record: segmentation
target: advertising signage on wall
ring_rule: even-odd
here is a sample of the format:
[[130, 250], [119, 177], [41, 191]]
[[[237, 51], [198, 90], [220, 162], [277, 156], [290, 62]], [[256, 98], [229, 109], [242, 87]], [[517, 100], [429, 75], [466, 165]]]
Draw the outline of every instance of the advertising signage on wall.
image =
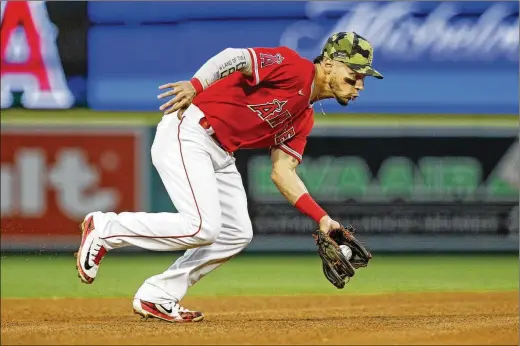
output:
[[[462, 132], [452, 134], [392, 133], [391, 129], [373, 131], [361, 128], [327, 134], [326, 128], [319, 128], [309, 139], [298, 173], [315, 199], [336, 219], [344, 223], [352, 223], [363, 237], [369, 237], [382, 248], [397, 249], [411, 239], [426, 243], [437, 240], [431, 247], [445, 251], [439, 239], [458, 241], [456, 248], [476, 249], [490, 239], [496, 241], [490, 249], [501, 249], [502, 244], [518, 239], [519, 190], [503, 179], [504, 173], [514, 168], [517, 140], [511, 130], [488, 132], [484, 137]], [[1, 138], [1, 228], [2, 247], [48, 248], [77, 245], [77, 225], [85, 214], [93, 210], [169, 212], [176, 211], [150, 159], [150, 146], [156, 130], [155, 126], [128, 127], [101, 125], [15, 126], [3, 124]], [[266, 150], [243, 150], [236, 153], [236, 163], [246, 190], [250, 215], [257, 239], [265, 239], [265, 250], [279, 237], [304, 239], [307, 249], [315, 251], [308, 237], [317, 225], [293, 207], [284, 199], [270, 179], [272, 164]], [[291, 249], [292, 240], [280, 246]], [[407, 243], [407, 249], [415, 249], [416, 243]], [[471, 245], [460, 239], [471, 239]], [[394, 245], [385, 243], [389, 237]]]
[[[377, 52], [378, 62], [383, 69], [391, 66], [413, 68], [444, 66], [454, 68], [466, 68], [472, 65], [496, 65], [516, 67], [518, 60], [518, 3], [508, 2], [493, 2], [484, 4], [453, 2], [362, 2], [358, 3], [321, 1], [323, 2], [308, 2], [306, 7], [308, 20], [296, 22], [285, 30], [280, 42], [296, 49], [303, 55], [311, 57], [324, 43], [331, 33], [344, 30], [355, 30], [370, 38]], [[306, 45], [305, 40], [312, 42]]]
[[[89, 104], [96, 109], [125, 109], [156, 110], [159, 104], [155, 98], [157, 86], [169, 81], [189, 79], [203, 63], [220, 51], [229, 47], [288, 46], [306, 58], [312, 59], [319, 54], [326, 39], [332, 32], [354, 30], [372, 42], [375, 48], [374, 65], [385, 74], [384, 83], [378, 83], [368, 80], [359, 100], [348, 107], [348, 112], [397, 113], [423, 113], [516, 114], [518, 110], [518, 2], [358, 2], [330, 1], [247, 3], [224, 1], [201, 7], [196, 2], [148, 3], [89, 3], [89, 15], [93, 22], [89, 37], [89, 70], [93, 81], [89, 85]], [[339, 106], [333, 101], [323, 101], [326, 112], [345, 112], [345, 108]], [[486, 93], [482, 98], [482, 84], [485, 79]], [[112, 93], [114, 89], [125, 90], [125, 93]], [[174, 40], [175, 44], [167, 45], [161, 43]]]
[[0, 104], [2, 109], [20, 106], [31, 109], [65, 109], [84, 104], [86, 97], [86, 41], [88, 26], [85, 2], [6, 1], [2, 1], [1, 8], [0, 50], [2, 83], [1, 87]]
[[[302, 163], [298, 172], [311, 194], [323, 205], [333, 218], [353, 224], [368, 235], [389, 234], [444, 234], [448, 235], [467, 234], [507, 234], [518, 232], [518, 191], [502, 179], [499, 173], [502, 158], [514, 142], [514, 138], [439, 137], [433, 138], [421, 137], [375, 137], [355, 138], [311, 137]], [[266, 154], [245, 151], [236, 156], [248, 192], [251, 217], [257, 234], [303, 234], [316, 226], [286, 202], [270, 179], [271, 161]]]
[[[269, 26], [264, 26], [264, 32], [274, 44], [287, 45], [308, 58], [314, 57], [330, 34], [337, 31], [354, 30], [370, 39], [377, 51], [376, 59], [381, 69], [393, 66], [409, 67], [420, 66], [447, 66], [463, 68], [476, 64], [481, 65], [496, 65], [497, 61], [505, 66], [516, 67], [518, 60], [518, 3], [510, 1], [470, 1], [458, 2], [424, 1], [392, 2], [382, 1], [367, 2], [347, 1], [312, 1], [304, 2], [282, 1], [273, 2], [253, 1], [244, 2], [224, 1], [215, 1], [202, 7], [188, 1], [168, 2], [149, 1], [128, 3], [106, 2], [89, 2], [89, 17], [95, 25], [148, 25], [170, 23], [181, 25], [186, 21], [198, 23], [212, 19], [232, 25], [231, 15], [238, 20], [237, 25], [243, 24], [242, 19], [255, 20], [269, 20]], [[241, 40], [241, 35], [234, 34], [233, 40]], [[254, 35], [243, 35], [251, 39], [255, 39]], [[244, 33], [248, 33], [248, 28], [243, 26]], [[206, 42], [212, 46], [218, 42]]]
[[72, 127], [29, 127], [15, 128], [3, 125], [1, 136], [1, 228], [2, 242], [24, 241], [31, 242], [40, 238], [45, 238], [50, 242], [61, 237], [77, 236], [78, 225], [87, 213], [98, 210], [119, 212], [143, 210], [146, 206], [147, 175], [143, 170], [143, 131], [132, 128]]
[[[157, 86], [170, 81], [189, 79], [202, 64], [218, 52], [228, 47], [288, 46], [310, 60], [318, 55], [325, 40], [332, 32], [354, 30], [371, 41], [375, 49], [374, 63], [385, 75], [384, 83], [367, 82], [361, 98], [346, 109], [329, 100], [322, 102], [326, 112], [419, 113], [516, 114], [518, 110], [518, 2], [507, 1], [463, 2], [394, 2], [310, 1], [306, 2], [214, 1], [201, 6], [196, 2], [91, 2], [1, 1], [1, 41], [0, 50], [2, 87], [0, 96], [2, 109], [16, 107], [58, 109], [86, 106], [99, 110], [129, 110], [156, 111], [159, 105], [156, 96]], [[485, 80], [485, 98], [481, 95]]]

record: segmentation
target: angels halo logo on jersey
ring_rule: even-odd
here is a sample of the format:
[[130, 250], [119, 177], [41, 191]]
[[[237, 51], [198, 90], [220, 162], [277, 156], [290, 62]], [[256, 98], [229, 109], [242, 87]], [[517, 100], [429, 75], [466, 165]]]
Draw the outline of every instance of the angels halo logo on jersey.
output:
[[264, 68], [274, 64], [281, 64], [284, 58], [283, 57], [279, 52], [275, 55], [260, 53], [261, 68]]
[[273, 128], [283, 123], [287, 119], [291, 117], [289, 111], [282, 109], [288, 101], [281, 101], [274, 99], [273, 101], [262, 104], [252, 105], [248, 105], [248, 108], [257, 114], [260, 118], [266, 122]]

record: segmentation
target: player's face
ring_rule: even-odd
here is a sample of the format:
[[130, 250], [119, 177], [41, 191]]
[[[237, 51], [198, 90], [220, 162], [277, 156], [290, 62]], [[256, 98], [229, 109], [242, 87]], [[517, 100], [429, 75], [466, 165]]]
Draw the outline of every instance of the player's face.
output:
[[342, 63], [334, 61], [331, 71], [329, 85], [332, 92], [338, 103], [343, 106], [347, 106], [349, 102], [355, 100], [359, 95], [359, 91], [364, 90], [364, 75], [359, 74], [350, 69], [349, 67]]

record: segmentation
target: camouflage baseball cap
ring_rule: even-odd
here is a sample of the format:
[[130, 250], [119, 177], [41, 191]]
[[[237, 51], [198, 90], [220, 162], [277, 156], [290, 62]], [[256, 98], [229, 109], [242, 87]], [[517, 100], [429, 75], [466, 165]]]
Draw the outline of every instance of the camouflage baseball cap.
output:
[[377, 71], [371, 66], [373, 58], [373, 47], [366, 39], [354, 32], [338, 32], [329, 37], [323, 49], [322, 55], [336, 61], [344, 63], [350, 68], [358, 73], [374, 77], [379, 79], [383, 79], [383, 75]]

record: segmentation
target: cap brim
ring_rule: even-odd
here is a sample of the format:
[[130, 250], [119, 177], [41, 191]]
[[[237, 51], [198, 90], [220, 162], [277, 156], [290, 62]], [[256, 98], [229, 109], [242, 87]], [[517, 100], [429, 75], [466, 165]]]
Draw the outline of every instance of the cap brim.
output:
[[370, 69], [370, 73], [366, 73], [366, 75], [368, 75], [378, 79], [383, 79], [384, 77], [383, 75], [376, 70], [372, 68]]
[[369, 76], [379, 79], [384, 79], [383, 75], [373, 68], [372, 66], [368, 65], [363, 65], [347, 64], [352, 70], [358, 73]]

